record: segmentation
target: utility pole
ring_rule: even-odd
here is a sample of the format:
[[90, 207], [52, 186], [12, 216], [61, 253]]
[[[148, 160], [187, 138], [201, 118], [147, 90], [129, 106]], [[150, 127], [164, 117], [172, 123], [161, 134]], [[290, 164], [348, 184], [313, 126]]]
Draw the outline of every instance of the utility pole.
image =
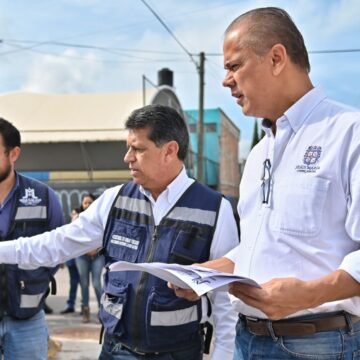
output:
[[198, 171], [197, 178], [200, 182], [204, 182], [204, 160], [203, 162], [204, 135], [203, 115], [204, 113], [204, 69], [205, 53], [203, 52], [200, 53], [200, 59], [199, 64], [194, 60], [193, 56], [185, 47], [174, 34], [171, 30], [162, 19], [155, 11], [147, 2], [146, 0], [140, 0], [150, 11], [153, 14], [166, 30], [173, 38], [189, 57], [192, 62], [194, 63], [199, 74], [199, 103], [198, 124], [197, 128], [198, 138]]
[[146, 77], [144, 74], [142, 77], [142, 88], [143, 102], [143, 106], [147, 105], [146, 104]]
[[197, 178], [199, 182], [204, 182], [204, 155], [203, 157], [204, 151], [204, 71], [205, 53], [200, 51], [199, 58], [199, 64], [198, 68], [199, 76], [199, 102], [198, 117], [197, 130], [198, 142], [197, 167], [198, 165], [197, 172]]

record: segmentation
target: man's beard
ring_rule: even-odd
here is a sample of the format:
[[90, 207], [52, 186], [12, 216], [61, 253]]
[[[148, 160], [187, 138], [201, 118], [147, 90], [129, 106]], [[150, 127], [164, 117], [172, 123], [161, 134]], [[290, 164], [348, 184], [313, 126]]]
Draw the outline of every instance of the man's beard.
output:
[[10, 175], [12, 171], [10, 164], [9, 165], [4, 171], [0, 172], [0, 183], [1, 183], [7, 179]]

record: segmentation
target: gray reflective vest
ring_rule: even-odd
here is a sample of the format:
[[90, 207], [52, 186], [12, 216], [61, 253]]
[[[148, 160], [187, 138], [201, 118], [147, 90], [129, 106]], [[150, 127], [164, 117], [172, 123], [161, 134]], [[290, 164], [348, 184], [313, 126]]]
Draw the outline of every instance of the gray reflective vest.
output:
[[[16, 265], [0, 265], [0, 318], [5, 312], [16, 319], [26, 319], [31, 317], [43, 308], [44, 301], [49, 292], [49, 284], [58, 267], [52, 268], [41, 267], [34, 270], [25, 270], [21, 269]], [[8, 233], [2, 241], [15, 239], [39, 234], [49, 230], [48, 211], [48, 187], [39, 182], [21, 175], [17, 174], [19, 181], [19, 186], [14, 195], [16, 198], [14, 207], [12, 213], [12, 219]]]
[[[157, 262], [189, 264], [208, 260], [222, 195], [196, 182], [192, 184], [163, 219], [159, 225], [155, 226], [150, 202], [140, 191], [136, 184], [130, 182], [121, 188], [111, 209], [105, 231], [103, 249], [107, 266], [116, 261], [123, 260], [131, 262]], [[104, 291], [100, 313], [100, 318], [107, 333], [116, 336], [120, 343], [137, 352], [160, 352], [184, 349], [201, 341], [201, 301], [191, 302], [176, 296], [173, 290], [168, 288], [166, 282], [149, 274], [134, 271], [124, 272], [107, 272], [104, 279]]]

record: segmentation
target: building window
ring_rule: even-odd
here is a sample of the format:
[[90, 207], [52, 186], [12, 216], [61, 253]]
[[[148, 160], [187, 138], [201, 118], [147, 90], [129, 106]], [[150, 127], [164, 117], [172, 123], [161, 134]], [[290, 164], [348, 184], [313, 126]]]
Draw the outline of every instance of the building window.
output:
[[216, 132], [216, 123], [207, 123], [206, 125], [205, 123], [204, 131], [207, 132]]
[[[217, 128], [216, 123], [205, 123], [204, 126], [204, 132], [210, 133], [211, 132], [216, 132]], [[192, 133], [196, 133], [197, 131], [197, 124], [189, 124], [189, 132]]]

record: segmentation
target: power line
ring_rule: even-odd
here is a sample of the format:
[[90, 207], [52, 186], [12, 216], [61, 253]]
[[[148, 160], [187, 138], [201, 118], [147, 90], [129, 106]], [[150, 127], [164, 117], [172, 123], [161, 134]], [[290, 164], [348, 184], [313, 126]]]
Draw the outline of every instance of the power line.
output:
[[[318, 50], [308, 51], [309, 54], [318, 54], [337, 53], [345, 53], [360, 52], [360, 48], [355, 48], [351, 49], [336, 49]], [[210, 56], [223, 56], [223, 53], [208, 53], [205, 55]]]
[[191, 60], [195, 65], [198, 70], [199, 65], [198, 64], [194, 59], [193, 56], [177, 38], [174, 34], [166, 24], [156, 12], [149, 6], [145, 0], [140, 0], [152, 13], [159, 21], [164, 27], [167, 31], [179, 45], [186, 53], [189, 56]]
[[47, 42], [41, 41], [24, 40], [8, 39], [4, 39], [0, 41], [1, 42], [6, 44], [19, 43], [29, 43], [34, 44], [34, 46], [50, 45], [64, 47], [85, 48], [92, 49], [109, 52], [125, 52], [146, 53], [163, 54], [182, 55], [181, 52], [164, 51], [160, 51], [143, 49], [121, 48], [111, 47], [107, 47], [92, 45], [84, 44], [70, 43], [54, 41], [45, 41]]
[[[0, 53], [0, 55], [6, 55], [16, 53], [22, 51], [35, 49], [33, 48], [38, 47], [42, 45], [44, 43], [39, 43], [37, 44], [25, 47], [18, 46], [9, 44], [6, 44], [12, 46], [16, 48], [15, 50], [11, 50], [3, 52]], [[0, 43], [4, 43], [4, 41], [2, 39]]]
[[12, 46], [18, 48], [15, 50], [4, 52], [0, 52], [0, 56], [10, 54], [21, 51], [28, 51], [36, 54], [40, 54], [63, 58], [68, 58], [77, 60], [81, 60], [100, 63], [129, 64], [136, 64], [164, 62], [169, 63], [179, 62], [183, 62], [186, 60], [177, 58], [175, 59], [164, 59], [146, 58], [124, 54], [120, 55], [123, 56], [129, 57], [133, 59], [137, 59], [137, 61], [131, 60], [131, 61], [103, 59], [95, 59], [87, 57], [83, 57], [74, 55], [54, 53], [52, 52], [33, 49], [37, 46], [26, 47], [22, 47], [18, 45], [12, 44], [7, 45]]
[[310, 51], [307, 53], [312, 54], [320, 54], [325, 53], [323, 54], [330, 53], [345, 53], [356, 52], [360, 52], [360, 49], [331, 49], [329, 50], [318, 50]]
[[[140, 49], [126, 48], [106, 47], [94, 45], [73, 43], [62, 42], [56, 41], [40, 41], [28, 40], [6, 39], [0, 39], [0, 44], [10, 45], [11, 46], [18, 47], [18, 49], [4, 52], [0, 52], [0, 55], [5, 55], [19, 52], [25, 50], [29, 50], [37, 47], [49, 45], [54, 46], [78, 48], [91, 49], [117, 54], [123, 52], [145, 53], [164, 54], [168, 54], [177, 55], [181, 56], [181, 52]], [[318, 54], [341, 53], [349, 53], [360, 52], [360, 48], [352, 48], [348, 49], [334, 49], [316, 50], [308, 51], [309, 54]], [[206, 56], [215, 57], [223, 56], [223, 53], [206, 53]], [[198, 54], [188, 52], [185, 47], [185, 53], [193, 59], [193, 56], [198, 56]], [[28, 46], [24, 47], [19, 46], [15, 43], [33, 44]], [[198, 65], [195, 61], [196, 67]], [[180, 46], [184, 46], [180, 44]]]

